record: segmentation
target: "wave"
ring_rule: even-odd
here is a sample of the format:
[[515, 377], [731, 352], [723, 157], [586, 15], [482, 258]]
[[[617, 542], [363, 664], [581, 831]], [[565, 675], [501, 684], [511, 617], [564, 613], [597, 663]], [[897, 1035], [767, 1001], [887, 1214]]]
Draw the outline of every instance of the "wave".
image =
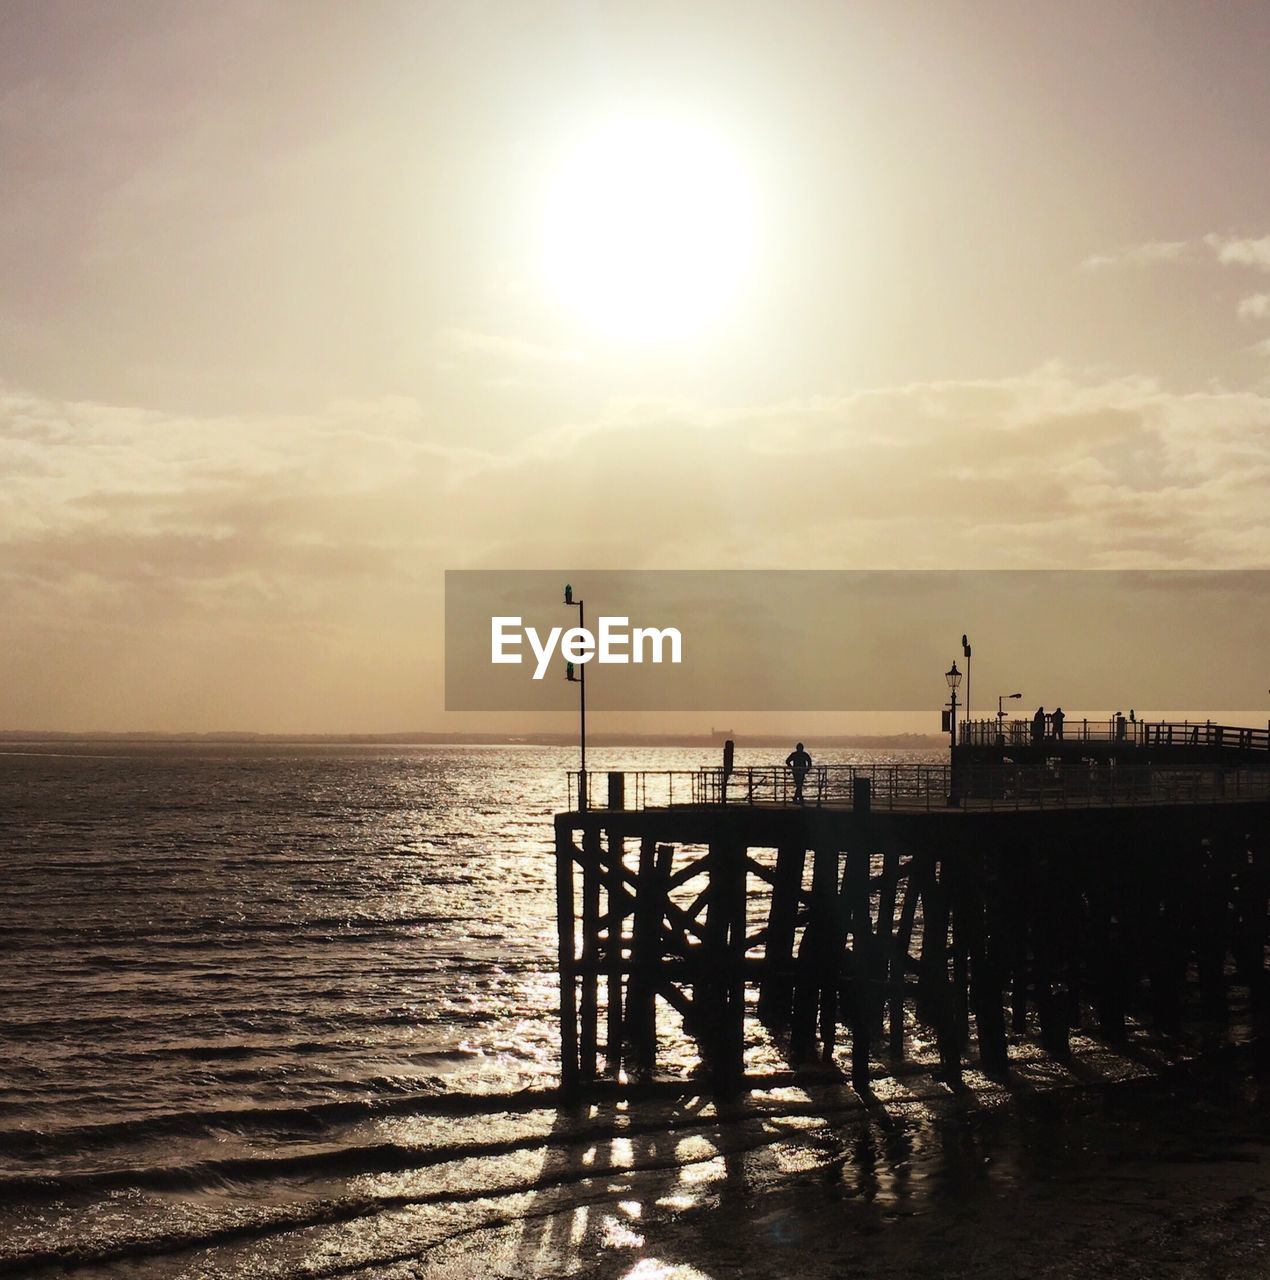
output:
[[[99, 944], [110, 941], [137, 942], [205, 937], [215, 939], [239, 935], [254, 938], [260, 935], [290, 938], [329, 934], [342, 940], [359, 931], [375, 933], [443, 924], [482, 922], [487, 918], [484, 914], [423, 913], [403, 916], [383, 917], [350, 915], [308, 916], [301, 920], [272, 919], [240, 920], [212, 917], [193, 918], [168, 924], [147, 923], [142, 927], [104, 923], [85, 926], [59, 926], [55, 924], [0, 923], [0, 937], [17, 939], [31, 937], [50, 947], [62, 946], [67, 939], [77, 944], [88, 942]], [[451, 882], [428, 880], [428, 888]]]
[[[336, 1126], [373, 1118], [406, 1115], [460, 1118], [487, 1115], [511, 1115], [559, 1108], [563, 1099], [558, 1086], [533, 1086], [507, 1092], [445, 1088], [402, 1091], [400, 1079], [386, 1078], [381, 1083], [396, 1086], [396, 1091], [385, 1095], [322, 1102], [176, 1111], [122, 1120], [39, 1131], [20, 1128], [0, 1130], [0, 1147], [7, 1155], [28, 1158], [71, 1152], [81, 1153], [168, 1136], [206, 1137], [227, 1131], [242, 1134], [320, 1134]], [[597, 1102], [673, 1100], [697, 1092], [700, 1086], [691, 1079], [667, 1079], [623, 1083], [599, 1081], [588, 1087], [588, 1097]], [[749, 1083], [755, 1089], [786, 1087], [795, 1081], [788, 1072], [750, 1076]], [[924, 1069], [915, 1065], [911, 1072], [902, 1066], [891, 1074], [919, 1074]]]
[[[731, 1130], [775, 1116], [814, 1114], [825, 1118], [861, 1108], [857, 1100], [822, 1107], [807, 1103], [745, 1109], [730, 1115], [708, 1114], [662, 1115], [641, 1122], [624, 1113], [597, 1120], [580, 1120], [567, 1128], [499, 1140], [463, 1142], [430, 1147], [383, 1143], [280, 1157], [242, 1158], [175, 1166], [71, 1175], [56, 1179], [10, 1179], [0, 1182], [0, 1194], [12, 1200], [49, 1199], [125, 1188], [159, 1192], [210, 1191], [289, 1179], [348, 1178], [368, 1174], [420, 1170], [472, 1159], [489, 1159], [541, 1150], [588, 1147], [618, 1138], [636, 1138], [706, 1130]], [[358, 1219], [412, 1206], [457, 1204], [525, 1196], [600, 1179], [682, 1169], [687, 1165], [715, 1158], [713, 1147], [697, 1158], [653, 1151], [616, 1170], [576, 1161], [545, 1167], [537, 1174], [476, 1185], [441, 1185], [413, 1193], [357, 1194], [309, 1201], [297, 1207], [271, 1211], [252, 1220], [237, 1219], [200, 1232], [173, 1232], [95, 1245], [77, 1244], [0, 1258], [0, 1275], [28, 1274], [36, 1267], [75, 1268], [214, 1247]], [[781, 1132], [757, 1124], [753, 1132], [728, 1140], [728, 1154], [738, 1155], [781, 1141]], [[498, 1096], [497, 1113], [507, 1113], [507, 1102], [531, 1102], [529, 1109], [540, 1109], [545, 1101], [540, 1091]], [[490, 1101], [490, 1095], [469, 1095], [463, 1102]], [[683, 1094], [681, 1083], [670, 1086], [670, 1094]]]
[[180, 1111], [123, 1120], [40, 1131], [19, 1128], [0, 1130], [0, 1149], [13, 1156], [28, 1157], [98, 1149], [117, 1144], [136, 1143], [158, 1136], [208, 1136], [219, 1131], [274, 1133], [280, 1131], [319, 1132], [339, 1123], [407, 1113], [442, 1116], [467, 1116], [484, 1112], [509, 1114], [553, 1107], [559, 1104], [559, 1091], [552, 1087], [536, 1087], [510, 1093], [460, 1091], [398, 1092], [394, 1095], [318, 1103]]
[[[343, 1034], [382, 1027], [425, 1027], [430, 1024], [479, 1020], [480, 1010], [464, 1011], [445, 1006], [438, 1009], [338, 1009], [325, 1016], [311, 1007], [318, 995], [310, 990], [306, 1007], [270, 1011], [267, 1017], [254, 1007], [209, 1009], [193, 1015], [213, 1033], [243, 1036], [291, 1033], [299, 1024], [324, 1028]], [[188, 1031], [189, 1006], [161, 1014], [112, 1014], [95, 1018], [0, 1018], [0, 1036], [13, 1042], [24, 1038], [50, 1042], [63, 1037], [110, 1039], [125, 1036], [140, 1040], [174, 1035], [179, 1028]], [[497, 969], [508, 974], [555, 974], [538, 963], [519, 964], [499, 959]], [[463, 969], [450, 965], [444, 973], [483, 972], [475, 963]], [[496, 965], [491, 961], [484, 966], [484, 972], [494, 973]], [[109, 1054], [116, 1058], [120, 1050], [111, 1043]], [[384, 1052], [394, 1052], [395, 1044], [383, 1044]], [[150, 1056], [151, 1050], [142, 1050], [140, 1056]]]

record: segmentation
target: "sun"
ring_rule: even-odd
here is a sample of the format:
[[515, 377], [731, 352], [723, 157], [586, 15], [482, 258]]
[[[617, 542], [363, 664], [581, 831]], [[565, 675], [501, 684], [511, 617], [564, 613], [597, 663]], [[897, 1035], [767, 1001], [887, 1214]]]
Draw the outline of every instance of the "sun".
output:
[[614, 338], [649, 342], [681, 340], [696, 335], [721, 318], [735, 302], [746, 277], [754, 242], [755, 204], [753, 188], [737, 155], [719, 138], [693, 123], [645, 117], [610, 121], [589, 131], [564, 158], [548, 187], [543, 226], [543, 268], [550, 290], [589, 327]]

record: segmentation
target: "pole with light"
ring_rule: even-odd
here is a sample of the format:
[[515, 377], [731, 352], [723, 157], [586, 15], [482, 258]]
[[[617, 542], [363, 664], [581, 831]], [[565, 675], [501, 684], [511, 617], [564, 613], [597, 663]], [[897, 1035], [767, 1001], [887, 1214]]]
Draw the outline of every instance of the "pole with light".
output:
[[[586, 777], [586, 737], [585, 662], [579, 663], [580, 671], [575, 670], [574, 662], [566, 662], [566, 680], [579, 684], [580, 730], [579, 810], [588, 809], [588, 801]], [[565, 584], [563, 604], [577, 607], [579, 612], [578, 625], [579, 629], [584, 629], [584, 601], [580, 599], [574, 600], [572, 584]]]
[[949, 715], [950, 751], [949, 791], [947, 801], [949, 806], [959, 805], [956, 768], [957, 754], [956, 750], [957, 742], [957, 690], [962, 680], [962, 675], [954, 661], [949, 671], [944, 674], [950, 691], [951, 703]]
[[1004, 735], [1003, 731], [1005, 714], [1002, 702], [1006, 699], [1021, 699], [1022, 695], [1020, 692], [1004, 695], [998, 695], [997, 732], [998, 746], [1004, 742]]
[[966, 722], [969, 726], [971, 715], [971, 663], [972, 651], [967, 634], [963, 633], [961, 640], [963, 649], [963, 654], [967, 664], [965, 674], [966, 692], [963, 711]]

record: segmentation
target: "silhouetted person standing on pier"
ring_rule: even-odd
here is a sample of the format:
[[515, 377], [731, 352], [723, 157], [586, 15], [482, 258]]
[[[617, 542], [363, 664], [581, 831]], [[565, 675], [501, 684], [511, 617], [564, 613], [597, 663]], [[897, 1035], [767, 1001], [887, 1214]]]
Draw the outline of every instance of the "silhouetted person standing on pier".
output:
[[1063, 738], [1063, 731], [1065, 716], [1061, 706], [1055, 709], [1050, 718], [1051, 719], [1052, 733], [1055, 740], [1061, 741]]
[[805, 749], [803, 742], [798, 742], [794, 751], [790, 753], [785, 762], [787, 767], [791, 769], [794, 780], [794, 803], [804, 804], [803, 790], [805, 779], [812, 765], [812, 759]]
[[1045, 714], [1042, 706], [1037, 708], [1032, 721], [1032, 736], [1034, 745], [1042, 745], [1045, 735]]

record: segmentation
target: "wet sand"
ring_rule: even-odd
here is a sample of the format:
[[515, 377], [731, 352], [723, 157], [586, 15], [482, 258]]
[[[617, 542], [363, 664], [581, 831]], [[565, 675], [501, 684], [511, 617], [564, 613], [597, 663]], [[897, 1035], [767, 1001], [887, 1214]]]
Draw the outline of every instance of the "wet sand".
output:
[[[45, 1245], [64, 1240], [55, 1259], [8, 1239], [3, 1274], [149, 1278], [295, 1277], [394, 1280], [580, 1276], [619, 1280], [714, 1280], [718, 1277], [1255, 1277], [1270, 1274], [1270, 1075], [1261, 1041], [1231, 1041], [1228, 1032], [1190, 1059], [1143, 1032], [1122, 1056], [1081, 1035], [1064, 1066], [1021, 1043], [1019, 1067], [1003, 1085], [969, 1070], [964, 1090], [952, 1092], [919, 1063], [879, 1078], [869, 1098], [830, 1076], [764, 1087], [728, 1104], [694, 1094], [688, 1081], [625, 1098], [613, 1090], [589, 1103], [562, 1109], [547, 1091], [466, 1099], [403, 1100], [400, 1114], [378, 1114], [317, 1134], [275, 1132], [268, 1141], [291, 1150], [291, 1170], [254, 1183], [240, 1169], [202, 1165], [196, 1187], [166, 1182], [143, 1192], [131, 1173], [114, 1192], [98, 1186], [82, 1204], [70, 1190], [42, 1205], [38, 1229]], [[83, 1210], [112, 1214], [116, 1226], [106, 1248], [84, 1250]]]
[[579, 1276], [618, 1280], [715, 1280], [719, 1277], [1232, 1277], [1270, 1276], [1270, 1076], [1255, 1044], [1229, 1044], [1189, 1061], [1153, 1059], [1158, 1045], [1138, 1042], [1136, 1070], [1086, 1037], [1079, 1040], [1071, 1064], [1058, 1067], [1036, 1054], [1004, 1088], [969, 1072], [967, 1089], [955, 1094], [921, 1069], [878, 1081], [877, 1097], [862, 1099], [842, 1081], [759, 1090], [729, 1105], [702, 1098], [605, 1100], [569, 1109], [536, 1108], [514, 1123], [523, 1140], [469, 1164], [469, 1185], [460, 1192], [456, 1165], [420, 1182], [416, 1170], [360, 1180], [358, 1190], [378, 1197], [376, 1210], [291, 1236], [265, 1236], [246, 1248], [187, 1255], [171, 1275], [349, 1276], [384, 1280]]
[[[1222, 1059], [1175, 1079], [1033, 1093], [990, 1102], [974, 1094], [909, 1107], [875, 1106], [848, 1117], [831, 1114], [787, 1138], [749, 1149], [737, 1133], [722, 1146], [730, 1150], [684, 1186], [688, 1164], [669, 1171], [599, 1177], [532, 1219], [434, 1250], [426, 1258], [354, 1272], [377, 1279], [476, 1275], [628, 1277], [633, 1280], [763, 1277], [1240, 1277], [1270, 1276], [1270, 1081], [1247, 1070], [1243, 1057]], [[632, 1156], [647, 1165], [667, 1143], [651, 1140]]]

